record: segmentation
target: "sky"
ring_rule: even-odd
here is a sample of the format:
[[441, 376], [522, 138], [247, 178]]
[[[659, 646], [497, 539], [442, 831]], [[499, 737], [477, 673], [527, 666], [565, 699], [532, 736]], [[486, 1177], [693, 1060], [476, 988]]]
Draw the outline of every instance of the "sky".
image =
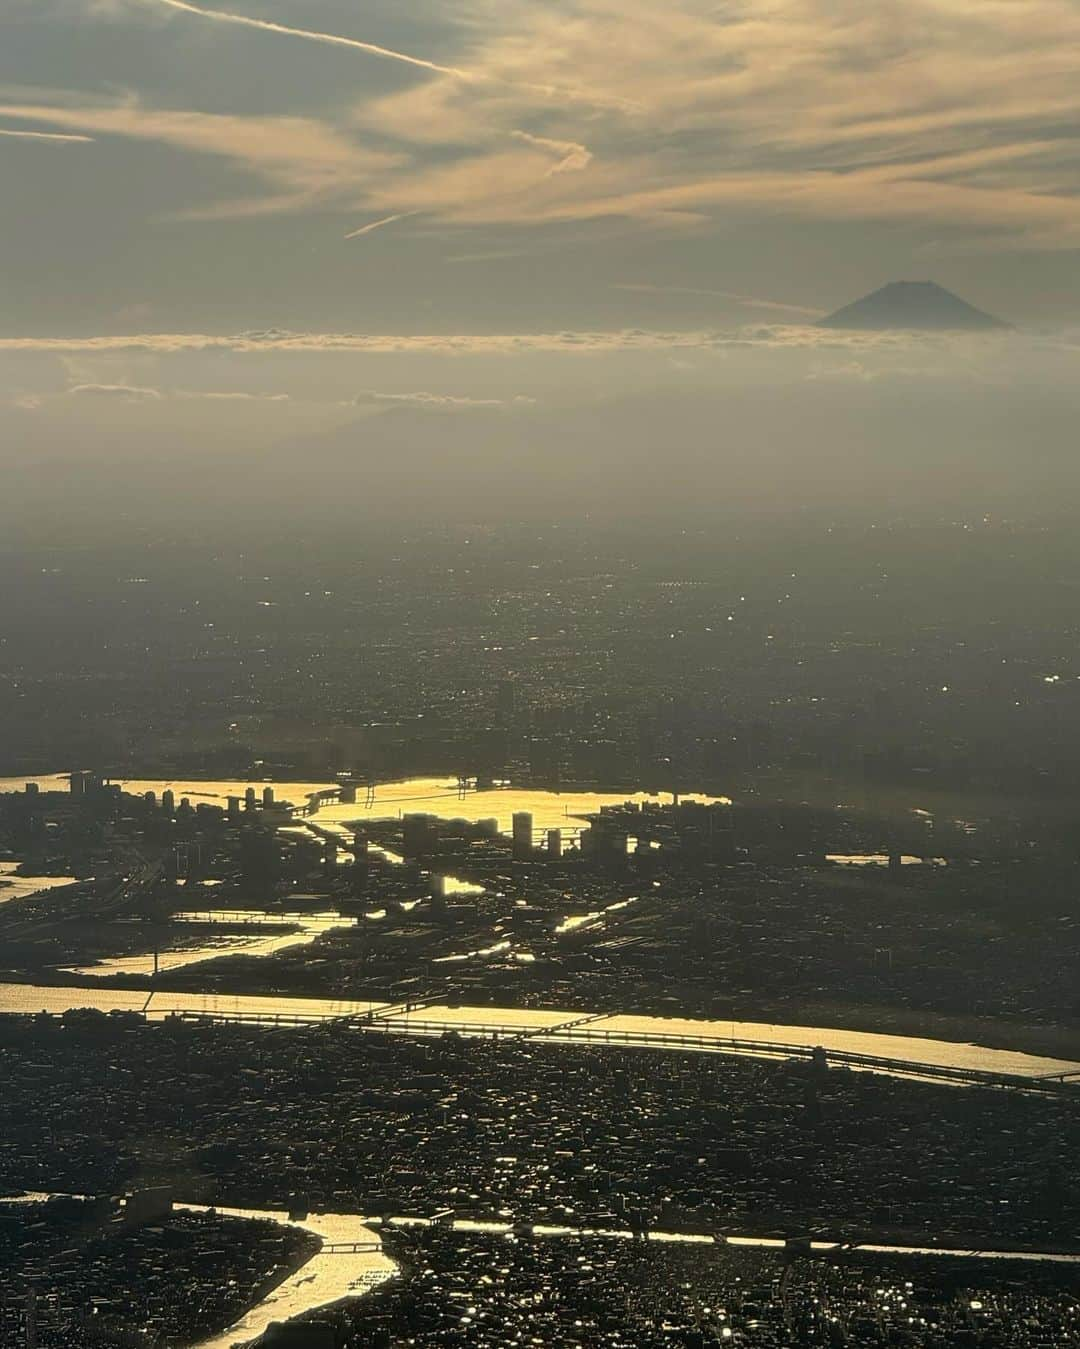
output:
[[[556, 408], [581, 426], [581, 407], [655, 393], [656, 406], [696, 404], [696, 427], [725, 389], [739, 391], [739, 425], [752, 423], [744, 391], [782, 388], [789, 404], [889, 388], [918, 403], [914, 388], [1012, 388], [1014, 409], [1033, 381], [1064, 404], [1080, 347], [1080, 7], [1072, 0], [599, 0], [6, 0], [0, 45], [0, 429], [19, 463], [70, 451], [76, 436], [100, 455], [180, 451], [195, 438], [240, 453], [389, 421], [396, 437], [410, 416], [420, 437], [451, 419], [511, 438]], [[1017, 327], [978, 344], [822, 335], [814, 321], [861, 294], [896, 278], [931, 278]]]

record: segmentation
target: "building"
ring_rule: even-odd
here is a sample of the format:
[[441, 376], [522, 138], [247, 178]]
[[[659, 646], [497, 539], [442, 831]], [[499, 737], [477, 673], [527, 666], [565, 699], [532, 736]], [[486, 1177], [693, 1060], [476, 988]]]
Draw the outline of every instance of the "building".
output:
[[403, 856], [410, 860], [414, 860], [427, 856], [434, 850], [437, 840], [437, 821], [434, 816], [419, 814], [409, 814], [404, 817], [402, 850]]
[[513, 859], [519, 861], [531, 860], [533, 853], [533, 815], [528, 812], [515, 812], [512, 818], [512, 839]]

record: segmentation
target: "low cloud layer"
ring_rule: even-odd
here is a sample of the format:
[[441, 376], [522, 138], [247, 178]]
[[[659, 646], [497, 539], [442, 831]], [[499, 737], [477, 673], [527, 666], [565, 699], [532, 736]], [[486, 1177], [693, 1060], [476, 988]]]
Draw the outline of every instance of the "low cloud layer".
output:
[[895, 331], [867, 332], [824, 329], [815, 326], [758, 324], [738, 328], [691, 331], [628, 329], [609, 331], [569, 331], [553, 333], [408, 335], [296, 332], [274, 329], [231, 334], [175, 333], [0, 337], [0, 352], [79, 353], [146, 352], [163, 354], [217, 350], [236, 353], [307, 352], [512, 354], [516, 352], [609, 352], [613, 351], [707, 349], [730, 347], [795, 348], [831, 350], [900, 350], [941, 348], [972, 352], [997, 352], [1014, 343], [1021, 345], [1074, 346], [1080, 336], [1067, 331], [1053, 334], [970, 336], [929, 335]]
[[66, 391], [66, 396], [74, 398], [113, 399], [124, 401], [159, 400], [162, 396], [159, 390], [147, 387], [117, 384], [101, 384], [87, 383], [73, 386]]
[[382, 409], [405, 408], [417, 408], [436, 411], [457, 411], [461, 410], [521, 408], [533, 405], [536, 399], [518, 394], [510, 398], [488, 398], [421, 391], [413, 392], [394, 392], [364, 391], [353, 400], [356, 406]]

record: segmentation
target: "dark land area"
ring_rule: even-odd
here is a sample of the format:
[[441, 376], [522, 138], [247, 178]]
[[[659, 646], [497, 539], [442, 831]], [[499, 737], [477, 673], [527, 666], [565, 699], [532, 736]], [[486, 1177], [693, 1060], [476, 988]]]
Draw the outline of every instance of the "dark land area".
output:
[[[285, 539], [20, 553], [0, 598], [0, 983], [64, 986], [71, 1001], [126, 990], [546, 1009], [893, 1031], [1080, 1060], [1080, 667], [1075, 666], [1080, 556], [1073, 531], [983, 518], [933, 524], [804, 525], [782, 534], [690, 531], [658, 541], [629, 530], [371, 531], [347, 551], [328, 537], [301, 555]], [[1080, 1252], [1074, 1082], [949, 1086], [836, 1065], [500, 1038], [423, 1037], [348, 1024], [274, 1027], [74, 1012], [0, 1018], [0, 1187], [116, 1196], [126, 1190], [243, 1208], [363, 1214], [385, 1218], [386, 1247], [402, 1265], [400, 1279], [327, 1312], [326, 1344], [711, 1346], [717, 1343], [1041, 1347], [1076, 1343], [1077, 1288], [1071, 1267], [873, 1254], [806, 1254], [807, 1238], [973, 1250]], [[32, 1209], [29, 1236], [3, 1218], [3, 1303], [25, 1332], [26, 1285], [41, 1288], [40, 1344], [165, 1344], [229, 1324], [302, 1252], [281, 1229], [173, 1214], [119, 1233], [76, 1207]], [[553, 834], [521, 815], [508, 834], [451, 800], [379, 811], [378, 784], [427, 774], [458, 794], [493, 789], [667, 793], [663, 801], [567, 816]], [[450, 1214], [517, 1226], [510, 1238], [388, 1220]], [[534, 1239], [533, 1222], [624, 1235]], [[725, 1234], [770, 1236], [785, 1250], [739, 1248]], [[40, 774], [71, 773], [61, 790], [23, 788]], [[710, 1238], [697, 1245], [641, 1239], [660, 1230]], [[296, 938], [270, 955], [256, 948], [271, 937]], [[137, 795], [120, 784], [145, 777], [157, 785]]]
[[1032, 1267], [1010, 1262], [878, 1257], [850, 1254], [811, 1257], [793, 1252], [589, 1239], [552, 1240], [429, 1231], [395, 1231], [387, 1241], [404, 1270], [402, 1282], [342, 1311], [334, 1320], [346, 1349], [383, 1344], [503, 1346], [540, 1343], [612, 1349], [714, 1349], [734, 1343], [781, 1349], [791, 1345], [973, 1347], [1043, 1349], [1080, 1343], [1075, 1311], [1080, 1289], [1076, 1269]]
[[172, 1212], [167, 1202], [156, 1212], [135, 1222], [113, 1199], [60, 1198], [20, 1204], [0, 1201], [0, 1333], [6, 1346], [27, 1343], [27, 1318], [30, 1305], [40, 1349], [82, 1349], [83, 1345], [122, 1349], [135, 1344], [182, 1347], [226, 1327], [309, 1257], [319, 1242], [296, 1229], [205, 1214]]
[[181, 1199], [249, 1208], [288, 1209], [294, 1199], [331, 1212], [421, 1216], [449, 1208], [468, 1216], [607, 1226], [793, 1233], [815, 1230], [842, 1240], [886, 1239], [960, 1247], [1080, 1249], [1080, 1198], [1073, 1162], [1080, 1138], [1075, 1098], [922, 1084], [877, 1075], [725, 1057], [488, 1040], [415, 1040], [335, 1027], [288, 1030], [143, 1022], [135, 1016], [71, 1013], [62, 1018], [4, 1021], [2, 1058], [5, 1099], [0, 1111], [0, 1183], [17, 1190], [170, 1186]]

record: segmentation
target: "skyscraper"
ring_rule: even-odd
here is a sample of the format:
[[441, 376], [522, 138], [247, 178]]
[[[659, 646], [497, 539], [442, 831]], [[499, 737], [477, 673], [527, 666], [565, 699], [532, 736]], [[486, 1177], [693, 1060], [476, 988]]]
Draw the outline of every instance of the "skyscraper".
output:
[[523, 861], [531, 859], [533, 851], [533, 815], [528, 812], [518, 812], [513, 815], [512, 824], [513, 856], [514, 860]]

